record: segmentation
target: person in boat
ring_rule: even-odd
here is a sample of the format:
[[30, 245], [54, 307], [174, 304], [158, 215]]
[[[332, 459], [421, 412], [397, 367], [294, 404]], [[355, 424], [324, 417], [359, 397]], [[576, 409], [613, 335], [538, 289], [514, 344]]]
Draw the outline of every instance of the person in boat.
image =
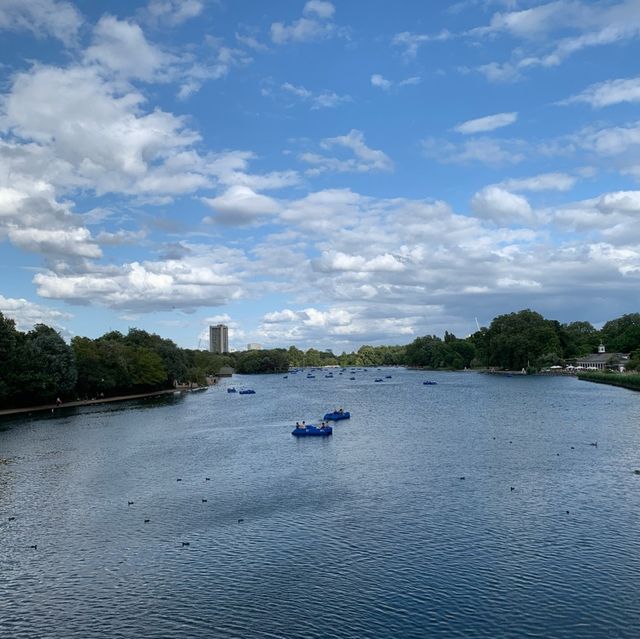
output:
[[306, 429], [306, 424], [304, 420], [303, 420], [300, 426], [301, 429]]
[[338, 411], [339, 414], [343, 414], [344, 412], [342, 406]]
[[300, 425], [298, 421], [296, 421], [296, 426], [295, 424], [296, 429], [299, 429], [300, 427]]

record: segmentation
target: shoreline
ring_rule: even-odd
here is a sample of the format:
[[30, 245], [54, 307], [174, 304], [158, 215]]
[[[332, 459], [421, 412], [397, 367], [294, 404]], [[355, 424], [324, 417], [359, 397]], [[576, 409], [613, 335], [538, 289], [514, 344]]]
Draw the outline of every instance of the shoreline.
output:
[[58, 406], [54, 403], [45, 405], [31, 407], [4, 409], [0, 411], [0, 417], [32, 413], [35, 412], [54, 411], [57, 409], [63, 409], [71, 407], [76, 407], [89, 406], [97, 404], [118, 402], [172, 394], [182, 394], [191, 391], [188, 389], [177, 389], [168, 389], [146, 393], [109, 397], [100, 398], [88, 400], [81, 400], [65, 402]]

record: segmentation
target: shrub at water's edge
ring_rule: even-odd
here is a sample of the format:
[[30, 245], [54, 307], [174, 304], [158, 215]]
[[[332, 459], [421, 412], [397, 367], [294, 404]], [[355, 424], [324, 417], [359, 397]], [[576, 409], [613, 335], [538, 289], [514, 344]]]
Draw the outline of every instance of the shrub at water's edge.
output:
[[640, 374], [624, 374], [612, 372], [611, 373], [589, 372], [579, 373], [578, 377], [580, 380], [613, 385], [640, 391]]

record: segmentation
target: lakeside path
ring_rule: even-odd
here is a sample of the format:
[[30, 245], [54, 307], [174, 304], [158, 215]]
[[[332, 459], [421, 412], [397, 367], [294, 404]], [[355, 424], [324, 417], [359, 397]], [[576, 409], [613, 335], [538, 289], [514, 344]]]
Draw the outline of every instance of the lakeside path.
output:
[[139, 394], [101, 398], [89, 400], [82, 400], [65, 402], [58, 406], [54, 403], [52, 404], [23, 408], [5, 409], [0, 411], [0, 416], [7, 416], [32, 413], [33, 412], [51, 411], [57, 409], [62, 409], [72, 407], [79, 407], [97, 404], [117, 402], [165, 395], [177, 393], [188, 392], [187, 390], [173, 389]]

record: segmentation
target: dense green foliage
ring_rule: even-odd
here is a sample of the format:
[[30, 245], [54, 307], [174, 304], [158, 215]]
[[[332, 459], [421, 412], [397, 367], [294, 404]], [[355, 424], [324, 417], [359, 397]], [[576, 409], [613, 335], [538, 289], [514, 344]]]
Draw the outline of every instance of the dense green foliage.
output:
[[234, 364], [233, 359], [205, 352], [180, 349], [171, 341], [135, 328], [130, 330], [127, 335], [112, 331], [94, 340], [84, 337], [75, 337], [68, 346], [56, 331], [44, 325], [36, 325], [32, 331], [25, 333], [16, 330], [14, 322], [0, 314], [0, 354], [3, 364], [0, 374], [0, 408], [52, 403], [58, 398], [69, 400], [147, 392], [170, 388], [175, 384], [205, 384], [207, 376], [217, 374], [221, 366]]
[[177, 384], [205, 384], [208, 376], [216, 375], [222, 367], [229, 367], [241, 373], [281, 373], [291, 367], [350, 366], [369, 367], [389, 365], [404, 365], [436, 369], [452, 369], [492, 367], [509, 370], [533, 370], [569, 363], [577, 357], [595, 352], [599, 343], [603, 340], [609, 353], [631, 353], [631, 359], [626, 365], [628, 370], [640, 370], [640, 313], [628, 314], [606, 323], [600, 331], [587, 322], [578, 321], [563, 325], [528, 309], [496, 317], [490, 324], [463, 340], [446, 331], [442, 339], [434, 335], [421, 336], [406, 346], [362, 346], [356, 352], [336, 355], [332, 352], [313, 349], [303, 351], [294, 346], [287, 349], [258, 350], [218, 355], [206, 351], [181, 349], [171, 340], [132, 327], [126, 335], [114, 330], [96, 339], [76, 336], [68, 346], [55, 330], [39, 324], [26, 334], [17, 330], [14, 321], [0, 314], [0, 355], [3, 365], [0, 371], [0, 408], [53, 402], [58, 397], [70, 399], [120, 395], [165, 389]]
[[238, 373], [269, 373], [286, 372], [289, 368], [289, 361], [286, 349], [273, 349], [271, 350], [255, 350], [238, 353], [235, 359], [236, 363], [235, 368]]
[[2, 358], [2, 367], [0, 371], [0, 406], [27, 405], [55, 399], [59, 395], [66, 395], [74, 390], [77, 378], [77, 371], [74, 353], [56, 331], [40, 323], [27, 333], [16, 331], [14, 320], [7, 319], [0, 312], [0, 354]]

